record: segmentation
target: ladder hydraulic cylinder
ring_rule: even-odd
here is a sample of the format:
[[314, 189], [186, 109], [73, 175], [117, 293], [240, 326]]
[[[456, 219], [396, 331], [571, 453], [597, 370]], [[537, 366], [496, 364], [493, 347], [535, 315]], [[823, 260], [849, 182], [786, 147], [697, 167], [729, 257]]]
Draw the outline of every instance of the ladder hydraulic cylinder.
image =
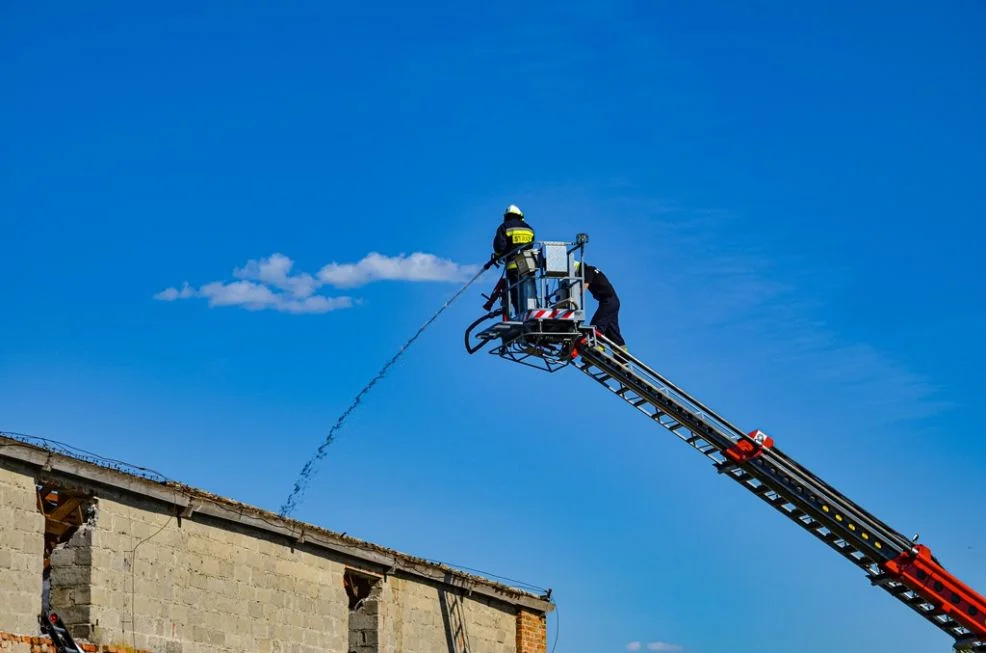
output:
[[986, 599], [941, 566], [933, 557], [929, 548], [923, 545], [915, 545], [912, 549], [889, 561], [884, 562], [882, 566], [890, 575], [899, 579], [919, 595], [931, 603], [937, 605], [940, 611], [963, 625], [982, 639], [986, 639]]

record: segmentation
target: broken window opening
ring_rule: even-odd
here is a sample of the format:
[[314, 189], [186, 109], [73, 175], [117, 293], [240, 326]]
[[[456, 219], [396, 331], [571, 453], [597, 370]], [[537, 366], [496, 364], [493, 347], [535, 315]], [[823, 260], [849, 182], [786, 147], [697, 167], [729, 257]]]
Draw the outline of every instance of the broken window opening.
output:
[[42, 583], [42, 606], [45, 611], [50, 610], [51, 578], [51, 555], [56, 548], [71, 539], [82, 525], [92, 516], [93, 506], [91, 498], [83, 493], [69, 491], [52, 484], [45, 483], [37, 485], [37, 507], [45, 518]]
[[382, 588], [379, 577], [347, 569], [344, 575], [343, 583], [349, 600], [349, 642], [348, 653], [377, 653], [379, 649], [379, 599]]
[[349, 611], [357, 610], [370, 595], [374, 586], [379, 580], [379, 578], [357, 572], [353, 570], [347, 569], [344, 575], [343, 583], [349, 600]]

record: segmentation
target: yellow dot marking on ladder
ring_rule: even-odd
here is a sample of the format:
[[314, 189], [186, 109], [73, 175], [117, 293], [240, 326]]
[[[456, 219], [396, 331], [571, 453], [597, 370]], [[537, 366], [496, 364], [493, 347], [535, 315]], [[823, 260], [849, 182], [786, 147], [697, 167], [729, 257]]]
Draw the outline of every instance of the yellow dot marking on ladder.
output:
[[823, 511], [827, 513], [830, 511], [829, 506], [825, 505], [823, 505], [822, 508]]
[[868, 540], [870, 536], [869, 535], [868, 533], [864, 532], [862, 533], [862, 537], [864, 540]]
[[849, 529], [852, 531], [856, 531], [856, 526], [853, 524], [849, 524]]
[[840, 522], [844, 521], [843, 520], [843, 517], [839, 514], [836, 514], [836, 520]]
[[879, 541], [875, 542], [875, 547], [878, 549], [882, 549], [882, 545]]

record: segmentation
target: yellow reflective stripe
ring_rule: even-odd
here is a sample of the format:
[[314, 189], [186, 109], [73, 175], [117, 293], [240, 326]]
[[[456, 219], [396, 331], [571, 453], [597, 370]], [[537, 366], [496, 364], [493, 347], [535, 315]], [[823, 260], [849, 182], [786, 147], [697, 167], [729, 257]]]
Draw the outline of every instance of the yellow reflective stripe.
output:
[[521, 244], [526, 244], [532, 242], [534, 237], [534, 232], [532, 229], [525, 227], [517, 227], [515, 228], [510, 228], [505, 230], [506, 236], [511, 240], [514, 245]]

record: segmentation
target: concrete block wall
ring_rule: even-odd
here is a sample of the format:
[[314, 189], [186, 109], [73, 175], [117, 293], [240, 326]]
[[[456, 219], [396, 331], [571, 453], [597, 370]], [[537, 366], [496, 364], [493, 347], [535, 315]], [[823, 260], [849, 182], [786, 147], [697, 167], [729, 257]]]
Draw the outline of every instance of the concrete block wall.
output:
[[473, 595], [472, 597], [466, 596], [460, 598], [472, 652], [480, 653], [516, 653], [514, 637], [516, 617], [516, 608], [496, 607], [489, 601]]
[[314, 653], [329, 650], [344, 650], [348, 643], [348, 601], [342, 582], [345, 567], [341, 563], [251, 534], [189, 519], [179, 520], [150, 501], [128, 498], [126, 503], [104, 495], [98, 501], [92, 532], [91, 555], [77, 564], [89, 567], [92, 600], [86, 608], [92, 641], [98, 644], [131, 646], [163, 653], [214, 653], [240, 651], [263, 653]]
[[51, 555], [51, 588], [50, 601], [51, 609], [59, 615], [74, 637], [89, 639], [93, 636], [89, 617], [92, 602], [91, 575], [92, 542], [94, 530], [91, 524], [84, 524], [72, 537], [69, 541], [56, 548]]
[[[277, 516], [221, 499], [200, 495], [190, 517], [176, 517], [188, 502], [189, 492], [173, 497], [161, 485], [38, 452], [34, 454], [17, 445], [0, 451], [0, 653], [43, 653], [50, 644], [38, 635], [37, 616], [41, 608], [45, 519], [38, 509], [35, 481], [40, 477], [91, 498], [91, 515], [70, 540], [56, 548], [51, 557], [51, 604], [88, 652], [219, 653], [246, 651], [261, 653], [308, 653], [355, 650], [359, 653], [459, 653], [462, 649], [450, 643], [450, 630], [464, 618], [472, 653], [546, 653], [543, 613], [519, 611], [521, 605], [540, 604], [535, 597], [519, 596], [476, 580], [472, 595], [437, 580], [449, 572], [374, 545], [313, 539], [294, 547], [283, 536], [265, 529], [286, 530]], [[370, 603], [358, 614], [350, 613], [344, 576], [348, 567], [377, 577], [387, 567], [391, 574], [378, 580]], [[243, 526], [230, 508], [234, 508], [255, 526]], [[452, 601], [458, 604], [457, 616], [449, 613]]]
[[[380, 601], [382, 614], [380, 640], [380, 653], [433, 653], [437, 651], [449, 651], [449, 642], [447, 616], [443, 614], [442, 599], [439, 587], [399, 578], [390, 578], [384, 583]], [[511, 607], [495, 605], [490, 602], [467, 597], [460, 597], [471, 653], [515, 653], [516, 611]]]
[[[150, 500], [104, 496], [96, 499], [94, 520], [80, 530], [70, 542], [57, 550], [52, 562], [52, 603], [75, 633], [100, 645], [127, 646], [163, 653], [215, 653], [247, 650], [262, 653], [313, 653], [326, 650], [352, 650], [351, 631], [355, 627], [368, 634], [359, 653], [429, 653], [449, 650], [449, 631], [456, 623], [444, 605], [438, 585], [391, 576], [378, 582], [372, 608], [351, 616], [343, 583], [345, 563], [289, 547], [282, 542], [222, 525], [178, 519]], [[474, 653], [519, 653], [517, 609], [484, 598], [457, 595], [471, 648]], [[523, 653], [543, 653], [543, 648], [529, 648]]]
[[38, 508], [34, 477], [30, 470], [9, 461], [0, 460], [0, 632], [31, 634], [39, 632], [38, 615], [41, 611], [42, 577], [44, 558], [44, 518]]

